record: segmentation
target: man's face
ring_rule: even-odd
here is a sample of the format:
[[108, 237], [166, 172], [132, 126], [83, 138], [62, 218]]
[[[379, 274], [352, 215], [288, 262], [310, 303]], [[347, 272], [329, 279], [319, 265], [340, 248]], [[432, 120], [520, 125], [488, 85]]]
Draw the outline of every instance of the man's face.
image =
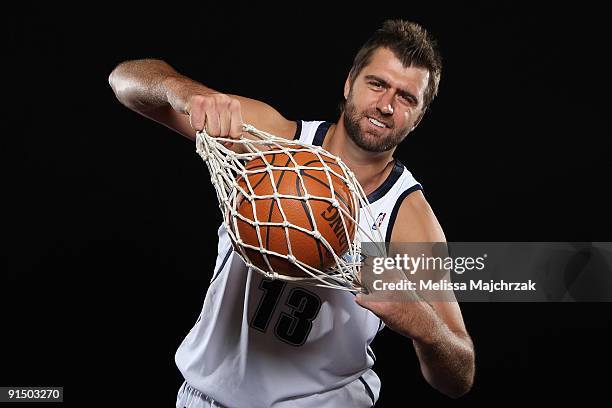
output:
[[344, 114], [344, 125], [348, 134], [355, 143], [364, 150], [374, 152], [382, 152], [390, 150], [397, 146], [415, 126], [421, 114], [423, 105], [423, 96], [428, 83], [429, 73], [426, 68], [405, 67], [388, 48], [378, 48], [372, 55], [370, 63], [363, 68], [352, 84], [347, 78], [344, 91], [346, 102]]

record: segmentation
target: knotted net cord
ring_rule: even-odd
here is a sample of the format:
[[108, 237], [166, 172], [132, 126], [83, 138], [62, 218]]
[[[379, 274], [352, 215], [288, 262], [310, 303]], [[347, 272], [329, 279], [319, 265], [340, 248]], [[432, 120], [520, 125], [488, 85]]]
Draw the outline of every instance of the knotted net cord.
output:
[[[261, 131], [246, 123], [242, 129], [247, 134], [238, 139], [209, 136], [204, 130], [196, 134], [196, 150], [207, 165], [223, 217], [223, 221], [232, 242], [247, 266], [270, 278], [344, 290], [363, 291], [359, 274], [362, 259], [361, 245], [364, 241], [382, 243], [382, 238], [379, 231], [366, 230], [360, 226], [360, 218], [364, 217], [369, 221], [364, 225], [373, 225], [374, 217], [365, 193], [353, 173], [341, 159], [331, 154], [319, 146], [307, 145], [295, 140], [289, 140]], [[349, 243], [347, 252], [339, 255], [317, 228], [317, 219], [311, 205], [311, 200], [325, 201], [336, 209], [341, 220], [343, 238]], [[289, 235], [290, 229], [295, 229], [319, 241], [333, 257], [334, 265], [324, 270], [317, 269], [303, 262], [295, 255], [300, 249], [293, 247]], [[310, 218], [313, 228], [309, 229], [290, 223], [282, 205], [282, 199], [302, 200]], [[278, 253], [267, 248], [263, 241], [261, 229], [267, 227], [283, 227], [287, 244], [288, 254]], [[330, 198], [309, 194], [303, 176], [304, 170], [324, 172], [330, 190]], [[304, 195], [279, 194], [274, 174], [276, 170], [295, 172]], [[283, 222], [275, 222], [258, 219], [256, 208], [258, 200], [274, 200], [282, 217]], [[287, 275], [273, 269], [269, 257], [282, 258], [299, 268], [306, 276], [300, 277]], [[256, 194], [248, 176], [264, 173], [270, 178], [273, 194], [261, 195]], [[332, 179], [332, 175], [346, 185], [350, 193], [352, 215], [339, 203]], [[237, 223], [239, 219], [255, 228], [258, 246], [243, 241]], [[313, 153], [319, 162], [306, 166], [298, 164], [293, 155], [299, 152]], [[269, 163], [269, 156], [284, 153], [290, 160], [292, 165], [279, 166]], [[253, 219], [240, 214], [237, 207], [244, 198], [251, 203]], [[266, 269], [262, 269], [250, 260], [246, 249], [259, 252], [265, 263]], [[245, 153], [237, 153], [224, 146], [224, 142], [243, 144]], [[266, 167], [247, 170], [246, 163], [258, 157]], [[330, 167], [325, 161], [336, 164], [340, 172]], [[245, 183], [246, 189], [238, 183], [240, 179]]]

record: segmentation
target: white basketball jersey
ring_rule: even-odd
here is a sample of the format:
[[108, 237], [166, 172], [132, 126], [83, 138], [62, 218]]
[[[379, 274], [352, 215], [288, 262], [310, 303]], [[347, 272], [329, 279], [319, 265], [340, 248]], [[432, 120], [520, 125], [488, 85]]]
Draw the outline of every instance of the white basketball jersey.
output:
[[[351, 292], [270, 280], [248, 268], [234, 250], [223, 224], [219, 229], [218, 255], [214, 272], [199, 319], [176, 352], [176, 363], [188, 384], [227, 407], [372, 407], [378, 398], [381, 381], [371, 368], [376, 359], [369, 345], [383, 325], [374, 314], [358, 305]], [[368, 196], [376, 221], [373, 225], [361, 225], [367, 229], [377, 229], [388, 242], [400, 204], [404, 197], [421, 187], [403, 165], [397, 161], [388, 178], [378, 189]], [[321, 145], [331, 123], [298, 121], [296, 139], [308, 144]]]

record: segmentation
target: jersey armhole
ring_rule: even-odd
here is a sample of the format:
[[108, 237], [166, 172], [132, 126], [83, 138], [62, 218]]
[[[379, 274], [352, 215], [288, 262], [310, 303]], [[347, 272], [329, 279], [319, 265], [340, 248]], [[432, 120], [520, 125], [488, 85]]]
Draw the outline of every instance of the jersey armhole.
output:
[[423, 190], [421, 184], [417, 183], [403, 192], [399, 197], [396, 202], [394, 206], [389, 219], [389, 223], [387, 227], [385, 241], [388, 245], [391, 241], [391, 238], [394, 225], [400, 208], [402, 204], [406, 197], [415, 191], [419, 190]]
[[301, 135], [302, 131], [302, 122], [301, 120], [297, 120], [295, 121], [297, 125], [296, 127], [296, 131], [294, 135], [293, 140], [300, 140]]

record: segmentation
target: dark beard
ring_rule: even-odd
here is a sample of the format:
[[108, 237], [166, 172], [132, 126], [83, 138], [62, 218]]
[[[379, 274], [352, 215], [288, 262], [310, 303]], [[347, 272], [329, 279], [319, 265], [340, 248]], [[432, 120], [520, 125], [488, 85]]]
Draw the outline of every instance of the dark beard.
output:
[[374, 114], [368, 115], [367, 112], [363, 114], [358, 113], [349, 95], [349, 97], [345, 105], [343, 124], [349, 136], [357, 146], [364, 150], [371, 152], [383, 152], [391, 150], [395, 147], [408, 135], [408, 129], [393, 129], [389, 135], [384, 137], [365, 137], [365, 131], [360, 128], [359, 121], [368, 116], [376, 118], [379, 114]]

